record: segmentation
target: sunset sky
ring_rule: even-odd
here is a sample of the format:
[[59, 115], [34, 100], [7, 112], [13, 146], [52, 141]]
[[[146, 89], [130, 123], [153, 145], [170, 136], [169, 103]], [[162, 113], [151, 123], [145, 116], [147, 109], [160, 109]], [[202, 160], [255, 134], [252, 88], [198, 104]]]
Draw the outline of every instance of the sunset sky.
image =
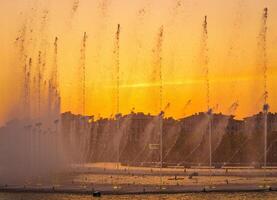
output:
[[[120, 78], [120, 112], [126, 114], [132, 110], [155, 114], [159, 112], [159, 81], [153, 79], [152, 75], [157, 67], [155, 63], [157, 41], [160, 27], [163, 26], [164, 34], [161, 50], [164, 90], [164, 106], [170, 101], [170, 106], [165, 115], [177, 118], [207, 109], [206, 100], [205, 68], [201, 65], [202, 26], [205, 14], [208, 18], [208, 51], [211, 107], [215, 108], [215, 112], [222, 112], [228, 114], [234, 114], [239, 118], [245, 117], [261, 110], [263, 103], [263, 69], [261, 57], [261, 52], [258, 47], [259, 35], [261, 30], [263, 9], [268, 8], [267, 56], [268, 70], [268, 88], [270, 109], [273, 113], [277, 111], [277, 51], [277, 0], [271, 0], [131, 0], [10, 0], [0, 0], [0, 36], [1, 40], [0, 53], [0, 124], [16, 116], [22, 99], [20, 93], [23, 84], [20, 78], [20, 71], [22, 67], [16, 39], [23, 26], [27, 29], [25, 45], [25, 50], [28, 58], [32, 58], [36, 63], [38, 51], [45, 52], [47, 75], [52, 63], [53, 45], [55, 37], [59, 37], [58, 48], [59, 82], [62, 102], [62, 112], [69, 111], [76, 113], [82, 113], [80, 102], [81, 90], [79, 80], [81, 50], [82, 38], [85, 31], [88, 35], [86, 53], [86, 114], [98, 116], [110, 116], [116, 112], [115, 101], [115, 80], [116, 74], [114, 49], [117, 24], [121, 25], [119, 48]], [[239, 106], [235, 112], [229, 109], [234, 102], [238, 102]], [[192, 104], [186, 106], [190, 99]]]

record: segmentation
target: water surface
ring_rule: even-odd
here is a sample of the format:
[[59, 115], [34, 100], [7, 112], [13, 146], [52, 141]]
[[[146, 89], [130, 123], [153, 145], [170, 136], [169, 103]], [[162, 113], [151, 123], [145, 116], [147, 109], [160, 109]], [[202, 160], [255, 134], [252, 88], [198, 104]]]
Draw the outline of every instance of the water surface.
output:
[[0, 200], [89, 200], [93, 199], [110, 200], [123, 200], [127, 199], [138, 200], [232, 200], [258, 200], [262, 199], [267, 200], [277, 200], [277, 192], [262, 192], [258, 193], [212, 193], [206, 194], [202, 193], [197, 194], [193, 193], [189, 194], [165, 195], [141, 195], [133, 196], [129, 195], [119, 196], [104, 196], [100, 198], [94, 198], [88, 195], [79, 195], [57, 194], [25, 194], [17, 193], [19, 194], [1, 193], [0, 196]]

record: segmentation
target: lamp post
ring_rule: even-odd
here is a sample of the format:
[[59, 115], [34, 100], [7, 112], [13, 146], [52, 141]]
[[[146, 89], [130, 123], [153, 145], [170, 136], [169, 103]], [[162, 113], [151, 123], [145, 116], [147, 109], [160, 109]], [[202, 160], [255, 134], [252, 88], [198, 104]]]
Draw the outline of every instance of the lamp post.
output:
[[208, 117], [208, 125], [209, 141], [209, 159], [210, 175], [210, 185], [211, 185], [212, 169], [212, 118], [213, 112], [211, 108], [209, 108], [207, 113]]
[[160, 115], [159, 116], [159, 124], [160, 140], [160, 186], [162, 186], [162, 176], [163, 160], [163, 121], [164, 111], [161, 111]]
[[[267, 131], [268, 127], [268, 116], [269, 106], [266, 102], [263, 107], [264, 121], [264, 170], [266, 171], [264, 171], [266, 174], [267, 158], [267, 145], [268, 129]], [[266, 175], [265, 173], [264, 175]]]
[[55, 152], [56, 156], [55, 154], [56, 168], [58, 165], [58, 152], [59, 154], [58, 149], [58, 144], [59, 140], [57, 139], [59, 139], [58, 134], [58, 127], [59, 121], [57, 118], [54, 122], [55, 126], [55, 133], [54, 138], [56, 138], [55, 141]]

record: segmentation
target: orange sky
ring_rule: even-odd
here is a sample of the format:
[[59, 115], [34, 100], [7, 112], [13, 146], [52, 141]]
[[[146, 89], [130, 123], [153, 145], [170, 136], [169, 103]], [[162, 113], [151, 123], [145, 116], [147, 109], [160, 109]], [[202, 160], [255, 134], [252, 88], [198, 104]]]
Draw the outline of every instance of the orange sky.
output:
[[[1, 71], [0, 76], [0, 101], [0, 123], [17, 115], [20, 98], [20, 92], [18, 50], [14, 42], [22, 25], [27, 21], [27, 28], [33, 32], [28, 35], [34, 39], [26, 45], [28, 56], [35, 58], [39, 50], [47, 52], [46, 68], [51, 69], [51, 56], [53, 52], [53, 43], [55, 36], [59, 36], [59, 48], [58, 58], [60, 86], [62, 101], [62, 111], [70, 110], [76, 113], [81, 113], [79, 75], [81, 41], [84, 31], [88, 34], [86, 54], [86, 114], [109, 116], [115, 113], [115, 58], [113, 53], [117, 23], [121, 23], [120, 46], [120, 112], [127, 113], [133, 108], [138, 111], [157, 113], [159, 99], [158, 82], [154, 83], [151, 75], [154, 69], [155, 49], [160, 25], [164, 26], [164, 35], [162, 49], [162, 59], [164, 90], [164, 103], [172, 103], [165, 115], [178, 118], [196, 112], [206, 110], [206, 90], [204, 70], [200, 64], [201, 56], [200, 51], [203, 16], [208, 15], [208, 50], [211, 89], [210, 94], [211, 106], [224, 113], [231, 114], [229, 108], [233, 102], [239, 101], [239, 106], [235, 114], [240, 118], [254, 113], [260, 110], [262, 106], [263, 84], [263, 69], [260, 65], [257, 37], [260, 31], [262, 14], [264, 6], [269, 7], [267, 44], [268, 64], [268, 79], [269, 103], [273, 112], [277, 110], [276, 94], [277, 78], [277, 2], [273, 0], [234, 0], [230, 1], [214, 0], [161, 0], [157, 1], [149, 0], [79, 0], [79, 6], [75, 13], [72, 9], [74, 0], [2, 0], [0, 10], [1, 41], [0, 56]], [[45, 11], [49, 12], [45, 22], [42, 21]], [[187, 101], [191, 99], [191, 104], [185, 109]]]

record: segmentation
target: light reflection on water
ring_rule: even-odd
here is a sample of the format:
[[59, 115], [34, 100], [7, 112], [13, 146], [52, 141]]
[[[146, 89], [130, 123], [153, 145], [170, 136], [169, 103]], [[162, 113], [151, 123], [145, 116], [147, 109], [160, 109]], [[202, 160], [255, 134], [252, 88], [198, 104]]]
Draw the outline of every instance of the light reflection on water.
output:
[[137, 200], [232, 200], [261, 200], [259, 199], [272, 200], [277, 199], [277, 192], [265, 193], [261, 192], [259, 193], [212, 193], [206, 194], [202, 193], [196, 194], [195, 193], [191, 194], [166, 195], [147, 195], [127, 196], [129, 195], [123, 196], [104, 196], [100, 198], [93, 198], [92, 196], [84, 195], [78, 195], [56, 194], [20, 194], [0, 193], [0, 200], [89, 200], [93, 199], [110, 200], [116, 200], [120, 199], [124, 200], [128, 199]]

